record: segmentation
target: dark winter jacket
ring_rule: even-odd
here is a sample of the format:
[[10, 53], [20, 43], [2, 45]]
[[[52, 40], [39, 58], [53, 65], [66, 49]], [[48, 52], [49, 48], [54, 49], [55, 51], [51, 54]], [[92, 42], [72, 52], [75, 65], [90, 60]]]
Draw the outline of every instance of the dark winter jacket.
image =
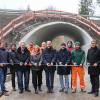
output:
[[0, 63], [5, 63], [3, 67], [0, 67], [0, 68], [5, 69], [7, 68], [9, 61], [9, 52], [4, 48], [0, 48]]
[[[51, 48], [46, 48], [45, 50], [44, 48], [42, 55], [42, 59], [44, 64], [47, 65], [47, 63], [52, 64], [50, 63], [56, 64], [56, 56], [57, 54], [55, 49]], [[56, 67], [55, 66], [47, 67], [46, 65], [45, 70], [49, 71], [50, 70], [54, 70], [52, 71], [56, 70]]]
[[18, 59], [17, 51], [15, 50], [11, 50], [9, 53], [10, 59], [10, 64], [11, 62], [10, 67], [10, 69], [11, 73], [15, 72], [17, 69], [19, 65], [20, 61]]
[[17, 64], [20, 62], [18, 59], [17, 51], [15, 50], [13, 50], [9, 52], [10, 58], [10, 63]]
[[[87, 57], [87, 63], [90, 63], [90, 66], [88, 68], [88, 73], [91, 74], [97, 74], [95, 75], [100, 74], [100, 49], [96, 47], [95, 48], [91, 48], [88, 50]], [[95, 63], [97, 63], [98, 66], [96, 67], [91, 66]]]
[[[62, 64], [63, 65], [71, 63], [70, 62], [71, 57], [71, 53], [65, 48], [66, 49], [60, 49], [57, 54], [57, 61], [58, 65], [60, 61]], [[70, 67], [66, 66], [58, 66], [57, 71], [58, 74], [61, 75], [66, 75], [70, 74]]]
[[[23, 63], [23, 65], [26, 63], [29, 63], [30, 61], [30, 53], [28, 49], [26, 47], [22, 52], [20, 46], [17, 50], [17, 56], [20, 63]], [[21, 69], [28, 67], [29, 66], [24, 66], [20, 66]]]
[[5, 50], [7, 49], [1, 48], [0, 49], [0, 63], [9, 63], [9, 52], [7, 51]]

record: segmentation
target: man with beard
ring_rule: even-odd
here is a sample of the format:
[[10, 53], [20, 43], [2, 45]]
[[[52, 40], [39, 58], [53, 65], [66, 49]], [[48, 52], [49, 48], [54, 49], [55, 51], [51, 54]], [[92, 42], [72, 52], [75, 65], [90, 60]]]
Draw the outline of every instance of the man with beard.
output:
[[48, 91], [46, 92], [51, 93], [53, 93], [54, 80], [54, 76], [56, 68], [56, 66], [52, 66], [56, 63], [56, 51], [54, 48], [53, 50], [52, 43], [51, 41], [47, 41], [47, 45], [46, 49], [43, 50], [42, 57], [43, 63], [46, 65], [44, 69], [46, 74], [46, 84]]
[[91, 91], [87, 93], [92, 94], [94, 93], [96, 97], [99, 95], [99, 81], [100, 67], [100, 50], [97, 46], [97, 41], [95, 40], [94, 39], [91, 43], [91, 47], [88, 51], [87, 58], [87, 62], [89, 67], [88, 68], [88, 73], [90, 76], [90, 80], [92, 87]]
[[35, 48], [35, 44], [32, 42], [30, 42], [28, 48], [28, 49], [31, 55], [33, 53]]

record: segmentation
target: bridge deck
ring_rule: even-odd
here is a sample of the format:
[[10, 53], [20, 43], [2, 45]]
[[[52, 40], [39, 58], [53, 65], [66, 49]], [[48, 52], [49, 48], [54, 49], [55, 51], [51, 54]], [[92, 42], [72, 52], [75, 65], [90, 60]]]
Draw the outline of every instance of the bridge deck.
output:
[[[43, 77], [43, 88], [42, 86], [43, 91], [38, 94], [34, 94], [34, 90], [32, 85], [30, 81], [30, 85], [31, 93], [24, 92], [23, 94], [19, 94], [17, 89], [16, 93], [15, 91], [14, 93], [11, 88], [11, 83], [9, 82], [5, 85], [7, 85], [7, 90], [8, 88], [10, 92], [10, 96], [6, 97], [2, 96], [4, 97], [0, 98], [0, 100], [100, 100], [100, 96], [96, 98], [96, 97], [93, 96], [95, 95], [90, 95], [86, 93], [81, 93], [79, 87], [79, 83], [78, 86], [77, 93], [73, 94], [71, 93], [71, 89], [69, 89], [69, 93], [68, 94], [62, 93], [59, 92], [59, 86], [60, 88], [59, 82], [59, 78], [57, 74], [55, 77], [55, 81], [54, 92], [55, 93], [51, 94], [46, 93], [45, 79], [45, 75], [43, 75], [44, 79]], [[86, 91], [90, 91], [91, 86], [89, 82], [89, 77], [86, 72], [85, 77], [86, 87]]]

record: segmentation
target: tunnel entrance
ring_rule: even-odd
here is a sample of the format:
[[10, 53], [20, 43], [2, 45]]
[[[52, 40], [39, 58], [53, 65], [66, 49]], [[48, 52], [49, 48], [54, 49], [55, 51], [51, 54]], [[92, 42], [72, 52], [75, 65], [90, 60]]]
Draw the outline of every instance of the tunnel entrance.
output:
[[78, 40], [79, 41], [81, 42], [82, 46], [89, 45], [92, 39], [92, 37], [88, 34], [90, 33], [88, 33], [83, 29], [76, 25], [66, 22], [62, 22], [56, 21], [58, 22], [52, 22], [45, 24], [40, 25], [34, 28], [33, 29], [33, 30], [24, 36], [20, 41], [25, 41], [23, 42], [29, 43], [31, 41], [35, 42], [36, 44], [40, 44], [41, 42], [55, 39], [57, 37], [62, 35], [67, 37], [73, 40], [74, 41]]
[[52, 44], [53, 42], [53, 47], [57, 49], [57, 51], [60, 47], [61, 43], [64, 43], [62, 42], [67, 43], [67, 41], [72, 40], [70, 41], [74, 42], [72, 39], [66, 36], [62, 35], [58, 36], [57, 37], [53, 39]]

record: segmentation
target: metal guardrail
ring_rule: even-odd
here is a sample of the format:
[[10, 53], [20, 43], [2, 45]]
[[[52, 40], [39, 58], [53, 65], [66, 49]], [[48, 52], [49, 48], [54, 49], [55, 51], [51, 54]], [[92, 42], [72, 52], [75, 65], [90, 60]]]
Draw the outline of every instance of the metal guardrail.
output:
[[25, 23], [31, 20], [36, 18], [37, 17], [58, 17], [63, 18], [70, 19], [77, 22], [82, 24], [83, 25], [87, 26], [88, 28], [92, 30], [99, 35], [100, 35], [100, 27], [94, 23], [94, 22], [83, 17], [77, 14], [74, 14], [61, 11], [51, 10], [41, 10], [37, 11], [30, 11], [26, 13], [25, 13], [11, 21], [10, 23], [0, 30], [0, 40], [3, 38], [12, 31], [16, 28]]

